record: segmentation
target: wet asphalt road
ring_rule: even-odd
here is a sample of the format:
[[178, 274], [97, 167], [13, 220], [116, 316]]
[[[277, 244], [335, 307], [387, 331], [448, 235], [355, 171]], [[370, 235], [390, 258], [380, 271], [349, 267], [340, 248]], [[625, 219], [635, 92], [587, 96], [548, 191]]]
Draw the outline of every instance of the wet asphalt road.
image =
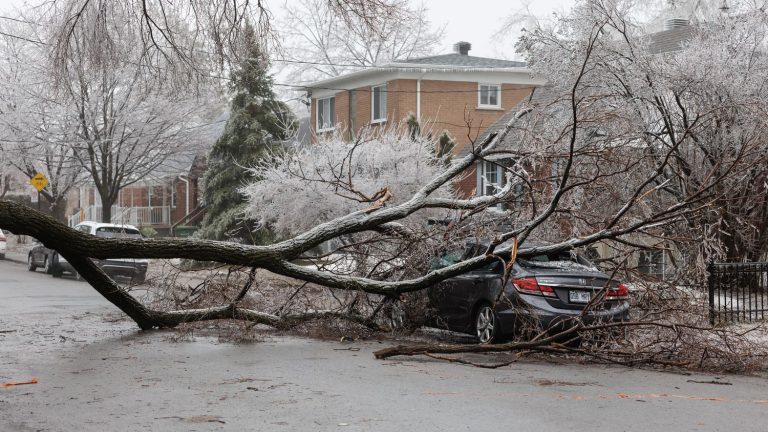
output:
[[242, 345], [218, 342], [214, 337], [196, 336], [193, 341], [173, 342], [169, 332], [138, 332], [130, 322], [123, 320], [85, 283], [27, 272], [21, 264], [0, 262], [0, 384], [37, 378], [37, 384], [0, 388], [0, 431], [451, 431], [474, 430], [565, 431], [765, 431], [768, 408], [768, 381], [760, 377], [691, 375], [608, 367], [530, 361], [495, 370], [482, 369], [423, 359], [374, 360], [371, 352], [387, 344], [378, 342], [338, 343], [291, 337], [273, 337], [266, 331], [264, 342]]

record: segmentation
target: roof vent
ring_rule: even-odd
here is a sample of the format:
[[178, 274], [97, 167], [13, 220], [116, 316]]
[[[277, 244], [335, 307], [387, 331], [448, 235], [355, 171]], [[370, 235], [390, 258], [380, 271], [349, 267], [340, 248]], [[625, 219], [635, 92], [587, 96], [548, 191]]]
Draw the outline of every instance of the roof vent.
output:
[[454, 52], [459, 54], [462, 55], [467, 56], [469, 51], [471, 50], [471, 43], [463, 41], [461, 41], [454, 44], [453, 47]]
[[688, 27], [687, 26], [689, 25], [689, 20], [680, 18], [673, 18], [671, 19], [667, 19], [665, 23], [665, 30], [671, 30]]

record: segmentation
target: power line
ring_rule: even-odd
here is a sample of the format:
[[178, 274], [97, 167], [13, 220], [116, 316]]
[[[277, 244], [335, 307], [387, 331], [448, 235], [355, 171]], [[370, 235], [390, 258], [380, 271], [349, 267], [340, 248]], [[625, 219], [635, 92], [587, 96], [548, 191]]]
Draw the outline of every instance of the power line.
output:
[[[398, 65], [388, 66], [363, 66], [359, 65], [326, 63], [305, 61], [284, 59], [277, 59], [273, 61], [302, 64], [347, 67], [356, 67], [369, 70], [374, 69], [413, 69], [413, 66]], [[423, 94], [445, 94], [468, 93], [478, 93], [480, 89], [458, 90], [392, 90], [388, 89], [383, 91], [389, 93], [412, 94], [420, 93]], [[329, 87], [317, 87], [304, 84], [292, 84], [273, 82], [272, 85], [281, 87], [285, 87], [303, 90], [310, 88], [320, 90], [343, 91], [354, 91], [371, 92], [372, 90], [363, 88], [353, 89]], [[1, 35], [41, 45], [48, 45], [44, 42], [30, 39], [0, 31]], [[498, 90], [500, 95], [505, 91], [511, 91], [532, 89], [536, 86], [519, 87], [509, 90], [504, 90], [500, 84]], [[232, 78], [214, 75], [208, 75], [209, 78], [232, 81]], [[124, 60], [120, 60], [124, 63], [135, 65], [139, 64]], [[14, 20], [11, 18], [0, 16], [1, 18]], [[149, 67], [155, 67], [157, 66], [146, 65]], [[160, 69], [166, 69], [161, 66]]]

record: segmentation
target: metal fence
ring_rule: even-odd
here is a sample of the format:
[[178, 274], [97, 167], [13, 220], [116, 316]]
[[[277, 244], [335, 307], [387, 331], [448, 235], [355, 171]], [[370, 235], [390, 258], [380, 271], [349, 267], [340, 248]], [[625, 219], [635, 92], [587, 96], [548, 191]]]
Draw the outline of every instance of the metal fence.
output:
[[765, 319], [768, 308], [768, 262], [760, 263], [713, 263], [709, 265], [709, 294], [710, 324], [714, 324], [737, 322], [748, 322]]

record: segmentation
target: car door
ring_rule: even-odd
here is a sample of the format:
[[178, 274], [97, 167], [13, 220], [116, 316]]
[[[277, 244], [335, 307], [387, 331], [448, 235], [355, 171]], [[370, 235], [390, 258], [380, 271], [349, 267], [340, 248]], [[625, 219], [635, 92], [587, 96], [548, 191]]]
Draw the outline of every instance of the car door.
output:
[[501, 284], [501, 265], [496, 261], [480, 268], [456, 277], [450, 294], [453, 306], [452, 312], [453, 316], [453, 324], [458, 331], [470, 331], [474, 323], [474, 313], [477, 305], [481, 303], [494, 303]]

